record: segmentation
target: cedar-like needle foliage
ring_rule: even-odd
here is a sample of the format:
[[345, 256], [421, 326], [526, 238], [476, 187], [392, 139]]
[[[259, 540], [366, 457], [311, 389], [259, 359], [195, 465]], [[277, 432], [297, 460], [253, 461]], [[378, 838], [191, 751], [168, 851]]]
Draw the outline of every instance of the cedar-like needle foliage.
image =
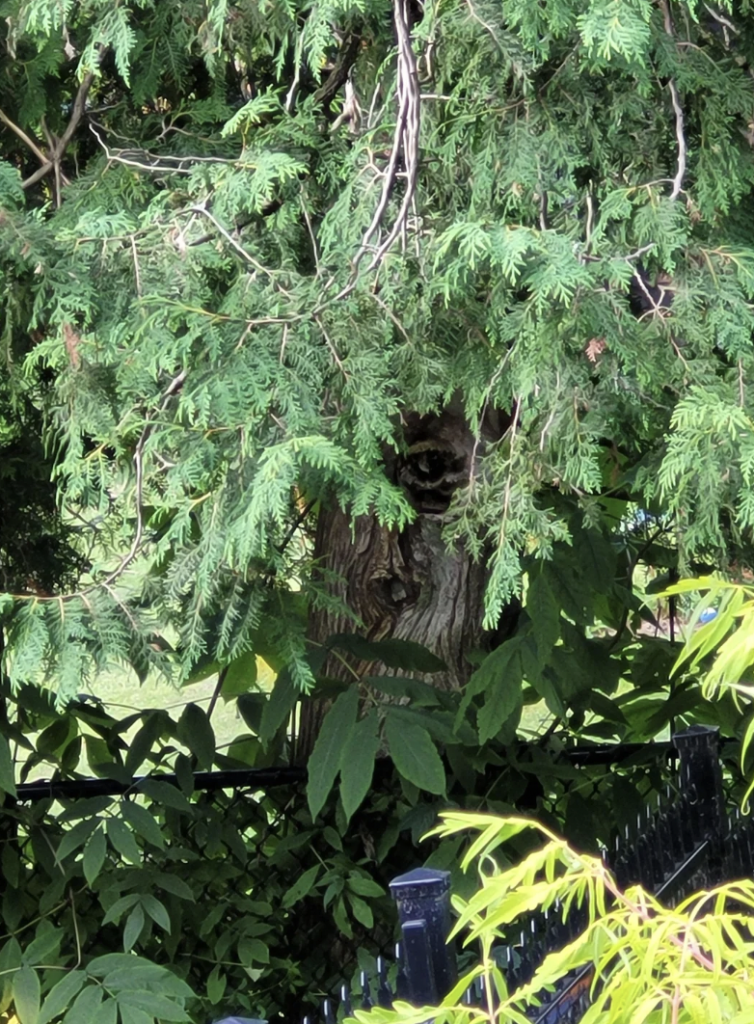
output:
[[752, 397], [754, 18], [749, 7], [646, 0], [560, 0], [550, 3], [431, 0], [141, 0], [137, 3], [4, 0], [0, 95], [0, 266], [4, 353], [28, 382], [45, 381], [35, 399], [63, 513], [86, 564], [75, 585], [48, 596], [14, 588], [3, 604], [13, 677], [31, 680], [54, 670], [61, 695], [76, 692], [83, 672], [115, 658], [145, 674], [165, 657], [153, 634], [166, 629], [184, 672], [210, 656], [226, 663], [251, 647], [261, 622], [300, 687], [312, 681], [290, 579], [317, 600], [299, 523], [323, 499], [401, 527], [415, 512], [383, 468], [384, 451], [401, 444], [401, 414], [429, 412], [459, 402], [474, 433], [486, 412], [500, 409], [509, 424], [503, 436], [478, 445], [473, 472], [443, 519], [446, 540], [491, 560], [485, 623], [491, 627], [519, 585], [522, 555], [546, 558], [570, 533], [575, 501], [589, 524], [612, 513], [606, 498], [622, 495], [673, 518], [682, 555], [717, 560], [745, 542], [754, 520]]

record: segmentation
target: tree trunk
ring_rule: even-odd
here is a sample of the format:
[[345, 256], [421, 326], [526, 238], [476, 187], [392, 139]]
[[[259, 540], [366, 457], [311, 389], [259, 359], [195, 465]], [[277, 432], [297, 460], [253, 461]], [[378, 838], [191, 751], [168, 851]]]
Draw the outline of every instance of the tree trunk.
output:
[[[375, 517], [361, 516], [352, 524], [348, 515], [338, 508], [325, 509], [318, 517], [314, 556], [333, 582], [329, 591], [356, 614], [363, 625], [359, 628], [348, 616], [326, 608], [313, 612], [309, 636], [320, 644], [338, 632], [358, 632], [373, 641], [390, 637], [420, 642], [445, 662], [448, 668], [427, 678], [434, 685], [448, 689], [461, 689], [474, 669], [467, 656], [475, 650], [493, 647], [515, 624], [518, 609], [513, 607], [493, 635], [482, 630], [483, 602], [488, 570], [483, 562], [474, 562], [462, 547], [449, 553], [442, 540], [443, 518], [455, 490], [468, 482], [471, 465], [479, 447], [458, 411], [448, 410], [440, 416], [409, 417], [405, 426], [406, 448], [402, 457], [386, 456], [386, 472], [403, 487], [417, 511], [416, 519], [403, 532], [381, 526]], [[326, 701], [303, 701], [295, 759], [304, 763], [311, 752], [328, 705]], [[324, 670], [335, 678], [353, 678], [352, 673], [337, 658], [330, 658]], [[382, 666], [370, 664], [368, 675], [395, 674]]]

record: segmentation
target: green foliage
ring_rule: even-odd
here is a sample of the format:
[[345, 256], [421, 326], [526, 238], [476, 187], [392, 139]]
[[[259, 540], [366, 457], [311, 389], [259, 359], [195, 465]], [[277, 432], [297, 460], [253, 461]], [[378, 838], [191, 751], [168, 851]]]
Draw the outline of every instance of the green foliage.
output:
[[[479, 950], [479, 962], [460, 980], [439, 1007], [415, 1008], [399, 1001], [393, 1010], [356, 1011], [353, 1018], [363, 1024], [417, 1024], [430, 1018], [448, 1024], [480, 1021], [525, 1023], [540, 1004], [540, 994], [577, 969], [593, 966], [592, 1003], [582, 1018], [585, 1024], [634, 1024], [636, 1020], [678, 1024], [704, 1024], [711, 1020], [743, 1023], [751, 1018], [750, 977], [754, 943], [751, 939], [750, 916], [754, 906], [754, 884], [748, 880], [733, 882], [687, 898], [671, 911], [636, 886], [621, 892], [601, 859], [575, 852], [551, 831], [526, 819], [447, 811], [436, 833], [449, 838], [472, 829], [474, 834], [462, 860], [465, 867], [475, 866], [477, 889], [470, 898], [453, 897], [458, 917], [453, 933]], [[492, 948], [518, 918], [537, 907], [565, 916], [573, 906], [583, 906], [587, 914], [587, 927], [560, 950], [549, 954], [529, 982], [510, 992]], [[512, 866], [507, 866], [506, 844], [528, 831], [546, 843]], [[461, 999], [471, 983], [480, 978], [497, 999], [482, 1008], [465, 1005]]]
[[[674, 667], [675, 672], [685, 666], [688, 671], [701, 671], [703, 694], [713, 699], [726, 694], [731, 695], [742, 720], [746, 725], [742, 741], [741, 758], [744, 765], [754, 734], [754, 718], [751, 714], [754, 697], [754, 685], [747, 680], [754, 660], [754, 586], [715, 577], [684, 580], [670, 588], [667, 593], [673, 596], [698, 596], [696, 605], [691, 614], [685, 642]], [[710, 601], [716, 601], [715, 614], [708, 622], [700, 623], [701, 614], [710, 607]], [[754, 787], [751, 783], [743, 800], [746, 807]]]
[[[17, 442], [14, 456], [40, 473], [27, 498], [15, 492], [14, 548], [0, 535], [6, 593], [7, 669], [16, 682], [55, 678], [62, 700], [77, 692], [75, 678], [114, 661], [186, 677], [211, 661], [225, 667], [266, 640], [301, 690], [314, 685], [300, 609], [287, 592], [291, 578], [309, 603], [331, 600], [306, 542], [307, 518], [329, 501], [401, 528], [417, 515], [401, 488], [385, 474], [384, 452], [401, 447], [403, 414], [429, 414], [455, 402], [478, 437], [470, 486], [460, 486], [442, 524], [446, 541], [490, 562], [485, 624], [492, 630], [536, 561], [562, 555], [546, 582], [567, 616], [582, 626], [591, 618], [573, 571], [593, 585], [612, 586], [604, 554], [622, 544], [623, 520], [607, 509], [615, 497], [672, 518], [680, 562], [748, 557], [750, 494], [752, 272], [750, 127], [754, 33], [745, 10], [730, 24], [696, 5], [678, 1], [667, 14], [647, 3], [443, 4], [409, 13], [417, 142], [402, 138], [406, 176], [390, 161], [402, 88], [391, 1], [213, 3], [144, 0], [132, 8], [6, 0], [0, 189], [3, 350], [14, 370], [13, 403], [0, 417]], [[488, 438], [482, 421], [490, 410], [504, 415], [502, 436]], [[600, 550], [581, 550], [581, 520], [600, 537]], [[547, 674], [531, 681], [559, 707]], [[673, 301], [651, 306], [663, 288]]]
[[[183, 1013], [198, 1024], [224, 1013], [296, 1016], [359, 972], [396, 924], [386, 882], [422, 861], [452, 868], [456, 892], [470, 892], [459, 863], [463, 845], [451, 835], [437, 836], [422, 850], [418, 841], [448, 804], [502, 814], [519, 806], [561, 830], [582, 848], [612, 843], [667, 781], [651, 750], [617, 763], [577, 768], [562, 756], [562, 738], [542, 728], [537, 744], [523, 744], [515, 737], [519, 706], [507, 727], [480, 744], [487, 694], [445, 693], [408, 673], [365, 678], [339, 684], [318, 672], [314, 696], [334, 698], [309, 764], [309, 781], [258, 790], [199, 791], [193, 773], [203, 768], [271, 768], [289, 763], [298, 694], [288, 676], [270, 695], [253, 689], [229, 698], [244, 719], [230, 743], [217, 740], [210, 715], [186, 690], [171, 708], [112, 709], [95, 698], [81, 698], [60, 709], [47, 689], [30, 685], [3, 692], [6, 720], [0, 726], [0, 788], [21, 802], [6, 802], [0, 819], [4, 896], [0, 906], [0, 972], [7, 970], [0, 1009], [11, 1006], [32, 1018], [38, 982], [42, 1020], [55, 1024], [116, 1012], [105, 1000], [115, 999], [122, 1024], [141, 1019], [133, 1007], [146, 1009], [142, 973], [165, 998], [175, 991], [174, 1007], [160, 1016]], [[694, 699], [681, 711], [661, 679], [622, 696], [595, 689], [563, 702], [585, 716], [584, 736], [608, 734], [634, 741], [662, 728], [670, 715], [691, 722], [728, 708]], [[26, 800], [17, 784], [38, 775], [72, 780], [91, 775], [126, 789], [122, 795]], [[96, 972], [101, 959], [116, 954], [127, 958], [118, 966], [121, 989], [103, 990]], [[432, 663], [416, 645], [405, 648], [409, 665]], [[357, 664], [368, 648], [337, 636], [332, 642], [352, 649]], [[287, 709], [266, 720], [266, 739], [260, 734], [265, 710], [275, 705]], [[538, 699], [537, 690], [522, 684], [521, 699]], [[381, 659], [381, 646], [375, 643], [368, 651]], [[147, 973], [146, 963], [170, 975]], [[336, 932], [340, 953], [331, 953]], [[526, 849], [513, 843], [512, 857]]]

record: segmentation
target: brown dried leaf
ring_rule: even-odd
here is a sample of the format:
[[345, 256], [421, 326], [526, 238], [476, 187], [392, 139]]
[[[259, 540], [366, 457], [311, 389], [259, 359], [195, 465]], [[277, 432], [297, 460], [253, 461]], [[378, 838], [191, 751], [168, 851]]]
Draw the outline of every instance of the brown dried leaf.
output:
[[589, 361], [595, 364], [597, 363], [600, 355], [604, 352], [607, 347], [604, 337], [598, 338], [595, 337], [590, 340], [586, 346], [584, 351]]
[[81, 342], [81, 337], [69, 323], [63, 323], [63, 335], [65, 347], [69, 358], [69, 361], [73, 369], [78, 370], [81, 364], [81, 358], [78, 349]]

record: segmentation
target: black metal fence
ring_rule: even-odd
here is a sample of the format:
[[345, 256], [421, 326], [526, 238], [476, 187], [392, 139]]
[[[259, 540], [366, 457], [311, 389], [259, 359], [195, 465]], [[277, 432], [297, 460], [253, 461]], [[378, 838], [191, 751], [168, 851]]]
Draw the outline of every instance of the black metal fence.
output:
[[[621, 888], [638, 883], [670, 907], [693, 891], [754, 874], [754, 825], [737, 813], [729, 817], [725, 806], [718, 729], [695, 726], [672, 737], [678, 761], [677, 783], [669, 788], [656, 809], [648, 808], [604, 856]], [[362, 973], [358, 1006], [368, 1009], [375, 1005], [390, 1007], [396, 997], [418, 1006], [436, 1004], [451, 990], [457, 979], [455, 952], [447, 940], [450, 930], [450, 872], [419, 867], [393, 880], [390, 887], [397, 906], [401, 932], [392, 989], [384, 960], [378, 960], [373, 978]], [[529, 981], [547, 954], [567, 944], [584, 928], [585, 918], [577, 909], [563, 922], [558, 914], [538, 913], [529, 915], [508, 943], [496, 950], [496, 956], [505, 973], [509, 991]], [[593, 974], [589, 966], [564, 979], [554, 993], [540, 993], [541, 1005], [532, 1015], [533, 1024], [577, 1024], [588, 1007]], [[324, 1024], [333, 1024], [352, 1012], [354, 1001], [344, 985], [338, 999], [325, 1001], [321, 1011]], [[485, 995], [479, 986], [466, 993], [465, 1002], [481, 1005]], [[217, 1024], [233, 1024], [234, 1018], [226, 1018]], [[304, 1017], [304, 1024], [312, 1024], [312, 1017]]]
[[[390, 886], [398, 906], [402, 942], [394, 960], [380, 959], [371, 975], [362, 974], [353, 999], [345, 988], [336, 994], [340, 978], [355, 972], [352, 952], [343, 945], [336, 963], [332, 957], [331, 926], [311, 900], [291, 905], [286, 896], [294, 880], [308, 869], [314, 843], [319, 841], [305, 810], [304, 773], [301, 769], [268, 769], [193, 774], [192, 789], [201, 791], [196, 815], [170, 821], [173, 837], [191, 854], [183, 868], [189, 883], [208, 857], [223, 866], [200, 880], [205, 899], [187, 912], [180, 940], [180, 957], [201, 961], [214, 952], [205, 948], [207, 905], [223, 915], [223, 928], [230, 933], [241, 921], [247, 892], [264, 890], [271, 909], [264, 915], [271, 928], [267, 941], [273, 957], [307, 962], [307, 977], [321, 993], [334, 993], [321, 1009], [326, 1024], [348, 1015], [354, 1006], [390, 1005], [396, 997], [421, 1005], [436, 1003], [451, 989], [455, 976], [455, 961], [446, 941], [450, 926], [449, 873], [421, 868], [396, 877]], [[605, 855], [621, 886], [638, 882], [671, 906], [690, 891], [754, 873], [754, 829], [739, 817], [726, 815], [718, 730], [696, 726], [674, 737], [671, 744], [592, 748], [565, 752], [571, 765], [609, 765], [632, 760], [679, 765], [658, 807], [645, 808], [633, 824], [625, 825], [619, 842]], [[17, 803], [6, 802], [4, 810], [3, 904], [13, 908], [23, 892], [44, 891], [65, 883], [49, 849], [54, 836], [38, 837], [49, 825], [48, 809], [55, 801], [83, 816], [82, 805], [141, 791], [151, 781], [135, 779], [125, 784], [108, 779], [29, 783], [19, 787]], [[528, 980], [546, 955], [566, 943], [582, 925], [575, 914], [564, 924], [553, 915], [532, 915], [497, 953], [512, 988]], [[565, 981], [557, 992], [544, 998], [536, 1024], [575, 1024], [587, 1005], [591, 976], [583, 972]], [[290, 1020], [305, 1015], [305, 998], [313, 993], [285, 985], [265, 997], [265, 1017]], [[382, 811], [364, 809], [355, 841], [367, 844], [380, 835]], [[378, 934], [356, 935], [353, 945], [367, 937], [371, 948], [384, 948], [392, 929], [388, 907], [387, 926]], [[410, 841], [401, 856], [390, 855], [394, 872], [415, 863], [418, 852]], [[88, 894], [79, 896], [78, 915], [86, 917]], [[7, 869], [10, 856], [18, 860], [17, 880]], [[180, 786], [178, 777], [160, 775], [153, 778]], [[481, 997], [477, 990], [466, 997], [473, 1002]], [[92, 921], [98, 912], [92, 896]]]

